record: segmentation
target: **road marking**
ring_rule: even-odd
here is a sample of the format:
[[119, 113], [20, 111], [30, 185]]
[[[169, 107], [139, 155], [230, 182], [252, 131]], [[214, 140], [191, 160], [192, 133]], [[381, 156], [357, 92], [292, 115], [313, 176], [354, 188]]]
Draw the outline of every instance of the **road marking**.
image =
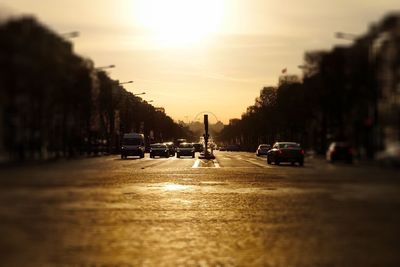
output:
[[198, 158], [194, 163], [192, 167], [193, 168], [220, 168], [220, 166], [217, 160], [212, 160], [213, 166], [213, 167], [208, 166], [202, 167], [204, 166], [200, 166], [201, 162], [200, 158], [199, 160]]
[[255, 160], [245, 160], [248, 162], [255, 165], [259, 166], [263, 168], [272, 168], [272, 167], [266, 164], [264, 164], [260, 163]]
[[217, 160], [212, 161], [214, 162], [215, 169], [216, 168], [220, 168], [220, 166]]
[[193, 168], [199, 168], [200, 161], [198, 158], [194, 163], [192, 167]]

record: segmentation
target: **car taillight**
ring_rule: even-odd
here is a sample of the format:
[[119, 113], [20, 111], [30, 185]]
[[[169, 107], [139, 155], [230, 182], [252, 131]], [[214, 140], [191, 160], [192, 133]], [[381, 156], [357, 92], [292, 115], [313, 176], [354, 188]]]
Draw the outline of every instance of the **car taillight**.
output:
[[283, 154], [283, 151], [282, 150], [278, 150], [279, 155], [280, 154]]
[[301, 150], [300, 152], [303, 156], [305, 152], [304, 151], [304, 150]]

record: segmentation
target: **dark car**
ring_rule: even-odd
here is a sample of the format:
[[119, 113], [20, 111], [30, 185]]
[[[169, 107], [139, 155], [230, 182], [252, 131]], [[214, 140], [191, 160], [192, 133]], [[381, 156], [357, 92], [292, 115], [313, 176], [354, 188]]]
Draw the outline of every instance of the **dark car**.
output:
[[197, 152], [202, 152], [204, 149], [204, 147], [202, 143], [193, 143], [193, 145], [196, 153]]
[[353, 150], [351, 146], [351, 145], [346, 142], [332, 142], [328, 148], [327, 152], [326, 153], [326, 159], [331, 162], [340, 161], [351, 163], [353, 162]]
[[256, 151], [256, 155], [258, 156], [267, 155], [268, 151], [271, 149], [271, 145], [267, 144], [260, 144], [257, 149]]
[[180, 158], [182, 156], [191, 156], [193, 159], [195, 156], [195, 150], [192, 143], [187, 143], [185, 142], [178, 145], [176, 153], [177, 153], [177, 158]]
[[219, 151], [226, 151], [227, 150], [227, 146], [223, 145], [222, 145], [220, 146], [219, 147]]
[[145, 142], [144, 135], [139, 133], [127, 133], [123, 135], [123, 136], [121, 144], [121, 158], [123, 159], [128, 157], [129, 156], [139, 156], [140, 158], [144, 158], [145, 152]]
[[150, 144], [150, 158], [154, 158], [155, 156], [164, 157], [169, 157], [169, 151], [167, 145], [160, 143]]
[[268, 151], [267, 156], [267, 163], [270, 164], [273, 162], [277, 165], [278, 165], [282, 162], [290, 162], [293, 166], [296, 162], [301, 166], [305, 165], [304, 164], [304, 151], [301, 147], [300, 144], [293, 142], [276, 142], [273, 146], [271, 150]]
[[176, 152], [175, 146], [173, 142], [166, 142], [164, 143], [168, 148], [170, 157], [171, 156], [175, 156], [175, 152]]

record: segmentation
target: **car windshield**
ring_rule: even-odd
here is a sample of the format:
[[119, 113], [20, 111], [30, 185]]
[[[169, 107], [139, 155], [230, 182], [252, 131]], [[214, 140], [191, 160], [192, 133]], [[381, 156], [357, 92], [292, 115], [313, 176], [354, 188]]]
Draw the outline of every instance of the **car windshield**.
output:
[[142, 140], [138, 138], [124, 138], [123, 140], [123, 144], [126, 145], [140, 145], [142, 144]]
[[279, 144], [279, 148], [300, 148], [300, 145], [296, 143], [281, 143], [283, 144]]
[[271, 146], [263, 145], [259, 147], [261, 148], [259, 149], [269, 149], [270, 147]]
[[181, 148], [193, 148], [193, 145], [189, 143], [182, 143], [178, 146]]
[[150, 147], [153, 148], [166, 148], [166, 145], [162, 144], [151, 144]]

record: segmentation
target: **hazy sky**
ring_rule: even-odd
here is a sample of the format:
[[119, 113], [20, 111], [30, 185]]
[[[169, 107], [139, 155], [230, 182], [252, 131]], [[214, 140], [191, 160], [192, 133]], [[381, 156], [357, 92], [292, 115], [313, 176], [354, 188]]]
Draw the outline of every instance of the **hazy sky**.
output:
[[230, 118], [239, 118], [248, 106], [253, 104], [262, 86], [275, 85], [283, 68], [288, 68], [288, 73], [301, 74], [297, 66], [302, 63], [304, 52], [310, 50], [330, 49], [335, 45], [349, 43], [334, 38], [334, 32], [340, 31], [358, 34], [366, 32], [369, 24], [380, 20], [383, 15], [400, 7], [398, 0], [336, 0], [332, 1], [316, 0], [289, 1], [275, 0], [92, 0], [73, 0], [65, 1], [43, 0], [0, 0], [1, 15], [34, 14], [42, 22], [57, 32], [62, 33], [78, 30], [81, 34], [79, 38], [72, 39], [76, 53], [94, 60], [96, 66], [115, 64], [116, 68], [110, 70], [110, 77], [122, 81], [134, 80], [133, 84], [126, 85], [126, 89], [136, 93], [145, 91], [144, 100], [154, 100], [154, 105], [165, 107], [167, 114], [177, 120], [192, 121], [199, 112], [212, 111], [219, 119], [226, 123]]

